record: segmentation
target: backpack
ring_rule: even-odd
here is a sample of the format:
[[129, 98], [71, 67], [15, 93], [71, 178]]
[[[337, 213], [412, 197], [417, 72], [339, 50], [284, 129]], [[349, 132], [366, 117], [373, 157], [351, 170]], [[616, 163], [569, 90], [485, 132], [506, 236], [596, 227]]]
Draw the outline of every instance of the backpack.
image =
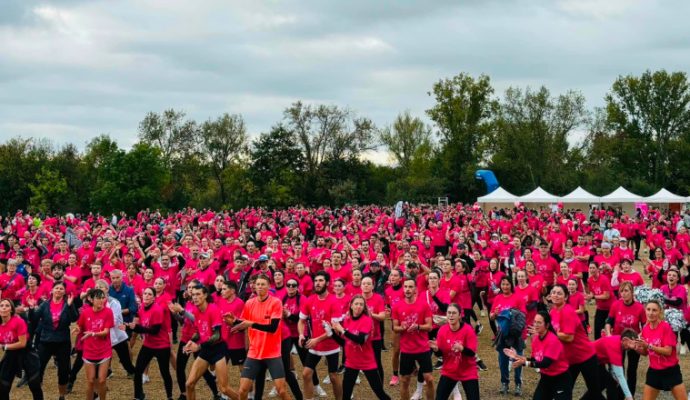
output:
[[518, 309], [514, 308], [510, 308], [500, 312], [496, 318], [496, 324], [498, 329], [498, 333], [494, 342], [494, 346], [498, 345], [500, 348], [517, 346], [520, 341], [523, 332], [526, 326], [526, 317], [524, 313]]

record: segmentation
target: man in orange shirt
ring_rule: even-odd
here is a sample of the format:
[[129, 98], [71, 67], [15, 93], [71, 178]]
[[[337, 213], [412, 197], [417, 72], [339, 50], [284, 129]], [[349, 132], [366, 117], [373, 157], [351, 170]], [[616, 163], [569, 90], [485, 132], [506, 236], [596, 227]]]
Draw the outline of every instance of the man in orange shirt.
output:
[[231, 313], [224, 316], [226, 323], [234, 325], [231, 332], [235, 332], [246, 329], [249, 340], [249, 349], [240, 380], [239, 395], [241, 400], [246, 400], [259, 373], [268, 369], [271, 375], [277, 392], [280, 398], [286, 400], [290, 399], [287, 390], [285, 374], [281, 357], [281, 332], [279, 328], [282, 315], [282, 304], [279, 299], [269, 295], [270, 281], [266, 275], [261, 274], [256, 278], [255, 285], [257, 296], [248, 300], [245, 305], [239, 321]]

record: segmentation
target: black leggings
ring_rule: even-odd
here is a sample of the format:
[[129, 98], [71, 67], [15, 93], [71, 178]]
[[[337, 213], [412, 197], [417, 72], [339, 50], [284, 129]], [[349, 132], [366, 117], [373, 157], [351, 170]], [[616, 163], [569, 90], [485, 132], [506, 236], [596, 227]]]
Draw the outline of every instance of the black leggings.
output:
[[[177, 362], [176, 369], [176, 379], [181, 393], [186, 393], [186, 376], [185, 372], [187, 363], [190, 357], [190, 354], [184, 353], [183, 349], [187, 342], [180, 342], [177, 349], [176, 358]], [[207, 384], [214, 396], [218, 394], [217, 384], [214, 376], [207, 370], [203, 373], [203, 378]]]
[[76, 381], [78, 373], [79, 373], [84, 363], [82, 358], [83, 354], [82, 350], [77, 350], [75, 356], [75, 360], [70, 370], [70, 374], [69, 377], [68, 382], [73, 383]]
[[542, 374], [534, 393], [533, 400], [572, 400], [572, 381], [569, 372], [563, 372], [565, 373], [555, 376], [550, 376]]
[[[379, 374], [377, 369], [368, 370], [362, 371], [364, 374], [372, 390], [379, 400], [390, 400], [389, 396], [385, 391], [383, 387], [382, 377]], [[343, 379], [343, 399], [350, 399], [352, 395], [358, 374], [359, 374], [360, 370], [350, 368], [346, 366]]]
[[479, 321], [477, 316], [473, 308], [469, 308], [471, 309], [463, 309], [463, 314], [462, 318], [465, 323], [470, 324], [471, 324], [471, 319], [474, 319], [475, 323]]
[[18, 372], [23, 371], [28, 380], [28, 386], [32, 394], [33, 400], [44, 400], [41, 384], [40, 373], [40, 361], [36, 358], [31, 360], [34, 362], [29, 362], [29, 355], [25, 349], [20, 350], [7, 350], [0, 362], [0, 400], [9, 400], [13, 382]]
[[283, 363], [283, 367], [285, 372], [285, 378], [288, 385], [289, 386], [294, 398], [297, 400], [302, 400], [303, 396], [296, 377], [294, 373], [290, 371], [291, 351], [293, 345], [291, 338], [287, 338], [281, 342], [281, 358]]
[[40, 358], [41, 374], [42, 378], [46, 367], [52, 357], [56, 357], [57, 363], [58, 385], [65, 385], [68, 383], [70, 370], [70, 342], [58, 343], [60, 342], [42, 342], [38, 344], [38, 353]]
[[381, 358], [382, 354], [383, 344], [383, 339], [382, 339], [372, 341], [372, 345], [374, 352], [375, 359], [377, 364], [378, 374], [383, 383], [384, 371]]
[[481, 292], [487, 290], [487, 287], [479, 287], [473, 286], [472, 289], [472, 305], [473, 307], [476, 303], [480, 312], [483, 308], [483, 304], [482, 299], [480, 295]]
[[[291, 337], [291, 345], [297, 349], [298, 356], [303, 366], [304, 366], [308, 355], [308, 350], [298, 345], [298, 337]], [[314, 386], [319, 385], [319, 380], [316, 369], [315, 371], [314, 369], [312, 377], [312, 382]], [[287, 374], [287, 369], [286, 372]]]
[[[448, 400], [454, 388], [459, 381], [454, 380], [446, 376], [441, 375], [436, 391], [436, 400]], [[480, 398], [479, 384], [477, 379], [471, 379], [473, 380], [460, 381], [465, 392], [465, 398], [469, 400], [479, 400]]]
[[163, 380], [167, 398], [172, 398], [173, 383], [169, 368], [170, 356], [171, 348], [154, 349], [144, 346], [142, 346], [139, 352], [136, 362], [134, 382], [134, 397], [140, 399], [144, 398], [142, 379], [142, 375], [154, 357], [157, 359], [159, 369]]
[[586, 400], [590, 399], [597, 400], [605, 400], [605, 397], [601, 393], [603, 389], [600, 382], [600, 377], [598, 373], [599, 369], [598, 367], [599, 363], [596, 354], [582, 363], [571, 365], [568, 371], [572, 379], [571, 384], [574, 386], [581, 372], [587, 389], [581, 400]]
[[135, 373], [135, 369], [132, 363], [129, 350], [129, 341], [126, 340], [119, 343], [113, 347], [118, 356], [119, 361], [122, 366], [126, 371], [127, 373], [131, 375]]
[[594, 320], [594, 333], [595, 341], [601, 337], [601, 331], [604, 329], [609, 312], [609, 310], [604, 310], [596, 309]]

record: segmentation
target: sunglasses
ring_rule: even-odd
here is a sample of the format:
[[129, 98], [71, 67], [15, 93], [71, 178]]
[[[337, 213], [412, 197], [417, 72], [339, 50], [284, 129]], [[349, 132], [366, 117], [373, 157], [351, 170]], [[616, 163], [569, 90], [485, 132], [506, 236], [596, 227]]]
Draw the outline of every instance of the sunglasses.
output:
[[286, 286], [290, 288], [297, 288], [298, 286], [298, 284], [287, 284]]

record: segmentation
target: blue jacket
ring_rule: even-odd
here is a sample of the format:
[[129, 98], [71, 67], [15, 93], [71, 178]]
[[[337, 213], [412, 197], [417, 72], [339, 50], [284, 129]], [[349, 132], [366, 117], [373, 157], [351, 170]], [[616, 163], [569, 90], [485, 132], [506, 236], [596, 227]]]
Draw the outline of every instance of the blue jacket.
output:
[[138, 311], [138, 307], [133, 289], [125, 284], [123, 283], [119, 291], [117, 291], [111, 284], [109, 291], [109, 296], [118, 300], [120, 304], [122, 309], [128, 309], [129, 313], [126, 315], [123, 314], [123, 321], [129, 323], [127, 322], [132, 322]]
[[50, 307], [51, 300], [42, 302], [36, 309], [30, 310], [29, 315], [32, 325], [36, 327], [36, 336], [40, 342], [49, 343], [62, 343], [66, 342], [69, 344], [71, 339], [70, 324], [78, 320], [78, 313], [74, 303], [70, 306], [67, 305], [67, 301], [64, 302], [57, 328], [54, 327]]

